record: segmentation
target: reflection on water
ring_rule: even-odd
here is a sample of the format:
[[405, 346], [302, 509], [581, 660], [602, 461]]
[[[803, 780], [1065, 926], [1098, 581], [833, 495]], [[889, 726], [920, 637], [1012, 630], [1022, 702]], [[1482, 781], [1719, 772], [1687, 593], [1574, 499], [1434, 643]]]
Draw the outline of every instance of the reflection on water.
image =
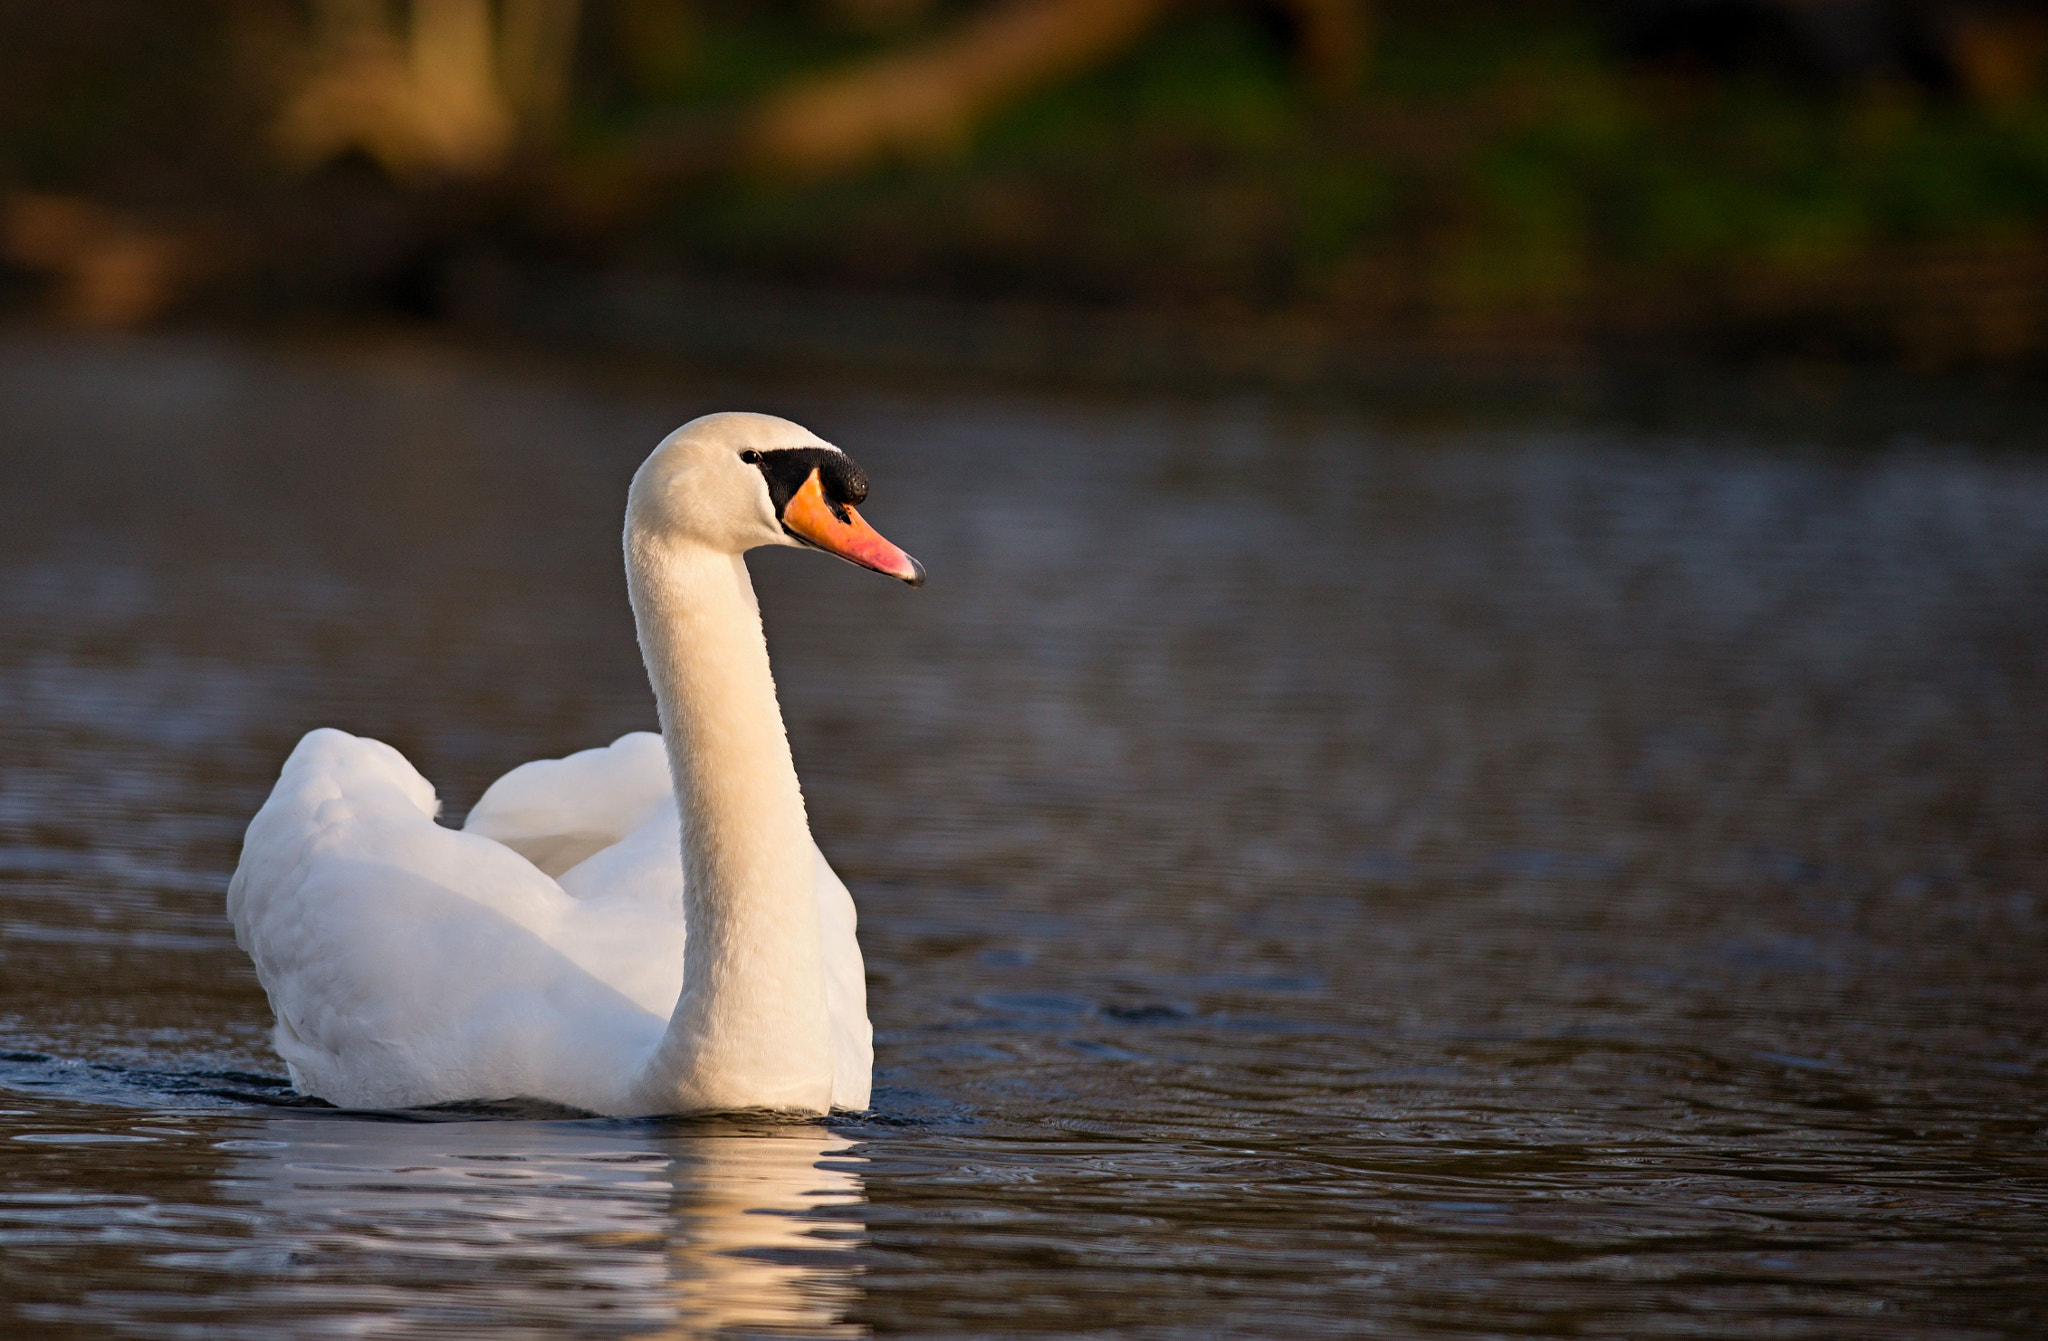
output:
[[[277, 1336], [281, 1325], [325, 1335], [449, 1335], [449, 1329], [488, 1327], [496, 1335], [551, 1335], [601, 1317], [608, 1332], [681, 1337], [750, 1333], [825, 1338], [868, 1335], [844, 1319], [858, 1298], [862, 1162], [845, 1141], [820, 1128], [565, 1121], [383, 1121], [295, 1112], [259, 1122], [204, 1123], [216, 1169], [205, 1205], [153, 1206], [143, 1197], [0, 1196], [0, 1241], [16, 1253], [63, 1242], [67, 1225], [94, 1239], [110, 1214], [160, 1242], [141, 1264], [153, 1288], [124, 1292], [120, 1312], [149, 1328], [202, 1325], [207, 1335]], [[106, 1317], [106, 1297], [26, 1309], [33, 1322], [86, 1326]], [[125, 1146], [198, 1137], [194, 1128], [166, 1116], [123, 1132]], [[43, 1132], [15, 1138], [34, 1145], [95, 1145], [110, 1160], [108, 1133]]]
[[[828, 1132], [806, 1129], [772, 1139], [751, 1135], [694, 1140], [679, 1156], [676, 1167], [678, 1233], [667, 1259], [680, 1320], [692, 1330], [757, 1329], [787, 1335], [830, 1337], [867, 1334], [843, 1320], [858, 1296], [854, 1249], [864, 1241], [858, 1213], [863, 1204], [858, 1157]], [[835, 1237], [817, 1223], [830, 1217], [846, 1222]]]
[[[395, 346], [276, 353], [186, 339], [100, 345], [18, 336], [0, 351], [0, 1328], [53, 1336], [993, 1334], [1970, 1338], [2048, 1335], [2048, 457], [2034, 449], [1898, 437], [1827, 446], [1800, 434], [1405, 425], [1242, 398], [1106, 401], [560, 372]], [[624, 481], [653, 440], [697, 411], [738, 404], [788, 413], [851, 447], [875, 481], [867, 512], [932, 570], [919, 593], [792, 551], [756, 561], [778, 677], [816, 831], [859, 900], [877, 1037], [877, 1114], [827, 1131], [543, 1120], [405, 1122], [278, 1108], [265, 1004], [220, 911], [241, 831], [300, 731], [328, 723], [392, 741], [442, 788], [451, 820], [503, 769], [651, 725], [616, 550]]]

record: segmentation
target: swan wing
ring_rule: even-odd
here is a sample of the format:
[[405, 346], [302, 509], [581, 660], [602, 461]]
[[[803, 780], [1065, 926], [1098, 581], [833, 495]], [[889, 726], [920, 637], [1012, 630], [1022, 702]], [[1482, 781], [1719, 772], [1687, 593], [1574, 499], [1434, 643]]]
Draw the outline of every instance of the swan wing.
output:
[[628, 838], [666, 804], [673, 812], [673, 794], [666, 752], [660, 735], [634, 731], [607, 745], [560, 758], [529, 762], [511, 770], [488, 788], [464, 821], [463, 831], [490, 838], [516, 851], [549, 876], [558, 877], [596, 853]]
[[306, 736], [287, 761], [272, 795], [251, 823], [228, 895], [228, 913], [277, 1014], [275, 1042], [300, 1089], [348, 1107], [398, 1107], [477, 1098], [536, 1097], [601, 1112], [616, 1108], [621, 1086], [657, 1042], [666, 1020], [607, 983], [592, 957], [576, 899], [506, 844], [437, 825], [433, 789], [397, 751], [379, 742], [324, 728]]
[[[249, 829], [228, 896], [228, 913], [276, 1014], [275, 1043], [300, 1090], [348, 1107], [400, 1107], [479, 1098], [535, 1097], [601, 1112], [619, 1111], [628, 1085], [658, 1041], [680, 993], [683, 961], [682, 874], [676, 808], [659, 736], [636, 732], [607, 747], [523, 765], [491, 786], [460, 832], [438, 825], [433, 787], [395, 750], [384, 743], [324, 728], [302, 739]], [[813, 844], [834, 1059], [833, 1106], [858, 1111], [869, 1105], [872, 1045], [853, 898]], [[603, 839], [555, 879], [544, 867]]]

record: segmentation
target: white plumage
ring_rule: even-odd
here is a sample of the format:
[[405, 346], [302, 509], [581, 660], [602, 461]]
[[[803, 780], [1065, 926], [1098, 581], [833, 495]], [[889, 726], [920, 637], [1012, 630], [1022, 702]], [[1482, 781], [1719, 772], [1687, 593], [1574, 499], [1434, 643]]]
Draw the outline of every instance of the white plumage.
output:
[[916, 583], [922, 570], [867, 528], [815, 469], [804, 488], [828, 492], [808, 511], [785, 481], [831, 448], [797, 426], [765, 415], [716, 415], [692, 422], [663, 442], [634, 479], [626, 532], [629, 590], [664, 730], [512, 770], [485, 792], [459, 831], [439, 825], [433, 787], [392, 747], [329, 728], [305, 736], [249, 829], [227, 910], [274, 1007], [276, 1044], [298, 1089], [351, 1108], [529, 1097], [610, 1115], [761, 1107], [811, 1113], [868, 1106], [872, 1051], [853, 901], [810, 838], [741, 550], [763, 543], [808, 544]]

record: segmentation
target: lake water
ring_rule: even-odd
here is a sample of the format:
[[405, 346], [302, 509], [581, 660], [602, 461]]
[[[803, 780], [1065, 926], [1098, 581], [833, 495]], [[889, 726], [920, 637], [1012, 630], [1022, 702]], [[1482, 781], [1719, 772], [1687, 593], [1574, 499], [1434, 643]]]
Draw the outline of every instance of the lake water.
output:
[[[276, 349], [190, 336], [105, 344], [18, 333], [0, 339], [0, 1334], [49, 1337], [779, 1336], [2023, 1338], [2048, 1329], [2048, 455], [2022, 442], [1552, 421], [1407, 419], [1244, 396], [1123, 398], [581, 368], [395, 341]], [[243, 828], [299, 733], [335, 724], [405, 750], [459, 815], [499, 771], [652, 725], [618, 564], [624, 482], [662, 432], [714, 407], [786, 412], [848, 448], [874, 480], [867, 515], [930, 568], [921, 592], [794, 550], [754, 561], [815, 831], [859, 901], [878, 1048], [874, 1113], [826, 1125], [600, 1120], [514, 1110], [364, 1115], [294, 1101], [267, 1044], [267, 1006], [220, 908]]]

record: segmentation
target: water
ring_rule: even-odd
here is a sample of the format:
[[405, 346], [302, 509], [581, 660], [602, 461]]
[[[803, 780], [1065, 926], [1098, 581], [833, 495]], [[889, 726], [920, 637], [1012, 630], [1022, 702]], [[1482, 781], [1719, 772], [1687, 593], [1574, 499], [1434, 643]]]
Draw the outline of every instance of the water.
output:
[[[14, 334], [0, 368], [0, 1332], [51, 1337], [762, 1335], [2037, 1337], [2048, 1314], [2048, 454], [2007, 446], [1899, 438], [1824, 446], [1796, 432], [1416, 423], [1228, 397], [1126, 401], [580, 370], [394, 343], [270, 350], [195, 337], [106, 345]], [[298, 733], [328, 723], [395, 743], [463, 810], [498, 771], [652, 724], [617, 565], [619, 506], [630, 469], [667, 427], [720, 406], [788, 412], [850, 448], [875, 482], [868, 515], [931, 569], [921, 593], [796, 551], [755, 562], [814, 827], [860, 901], [879, 1048], [875, 1113], [826, 1126], [602, 1121], [535, 1111], [352, 1115], [293, 1101], [278, 1078], [263, 999], [219, 909], [242, 829]]]

